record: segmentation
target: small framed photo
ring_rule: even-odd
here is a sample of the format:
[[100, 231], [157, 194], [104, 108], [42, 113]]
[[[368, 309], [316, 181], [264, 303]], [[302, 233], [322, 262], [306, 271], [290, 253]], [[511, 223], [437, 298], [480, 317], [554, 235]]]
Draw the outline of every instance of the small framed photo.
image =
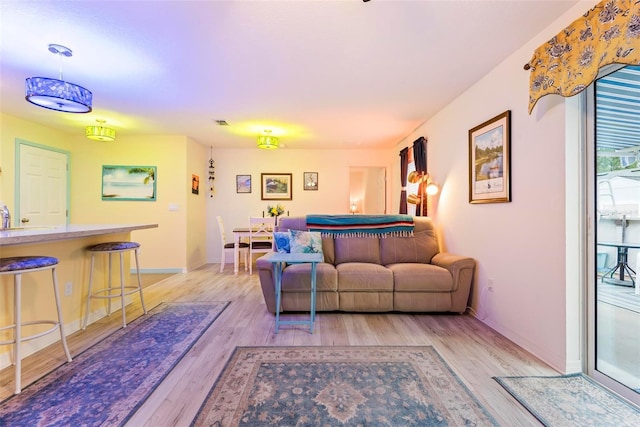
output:
[[239, 193], [251, 193], [252, 189], [251, 184], [251, 175], [236, 175], [236, 192]]
[[261, 200], [292, 200], [292, 173], [261, 173]]
[[317, 191], [318, 189], [318, 173], [316, 172], [304, 172], [303, 181], [303, 189], [306, 190], [312, 190]]
[[469, 203], [498, 203], [511, 201], [510, 182], [510, 110], [509, 110], [469, 130]]
[[191, 186], [192, 194], [198, 195], [199, 193], [199, 176], [194, 174], [192, 174]]

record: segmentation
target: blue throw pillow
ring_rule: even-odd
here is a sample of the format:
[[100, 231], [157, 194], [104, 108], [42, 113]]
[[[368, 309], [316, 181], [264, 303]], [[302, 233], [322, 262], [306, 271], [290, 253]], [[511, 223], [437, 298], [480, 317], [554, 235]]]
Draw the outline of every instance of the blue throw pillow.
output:
[[318, 253], [322, 254], [322, 241], [320, 232], [311, 232], [295, 230], [290, 230], [291, 239], [290, 240], [290, 253]]
[[273, 235], [275, 247], [276, 252], [285, 253], [290, 253], [290, 232], [274, 232]]

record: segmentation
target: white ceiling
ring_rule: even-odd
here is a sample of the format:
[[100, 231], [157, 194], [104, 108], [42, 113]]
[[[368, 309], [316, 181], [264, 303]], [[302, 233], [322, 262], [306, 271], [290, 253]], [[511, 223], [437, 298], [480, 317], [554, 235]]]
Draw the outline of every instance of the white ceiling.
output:
[[[269, 128], [287, 148], [391, 148], [577, 2], [576, 0], [412, 1], [389, 0], [297, 1], [23, 1], [0, 0], [1, 15], [0, 86], [1, 111], [12, 115], [82, 135], [85, 127], [102, 118], [121, 135], [154, 134], [185, 135], [204, 145], [218, 147], [255, 147], [256, 135]], [[24, 100], [24, 78], [36, 76], [58, 78], [61, 65], [64, 80], [86, 87], [93, 92], [93, 112], [86, 114], [61, 113], [34, 106]], [[47, 50], [51, 42], [72, 48], [74, 56], [62, 60]], [[230, 126], [216, 126], [216, 119], [226, 120]]]

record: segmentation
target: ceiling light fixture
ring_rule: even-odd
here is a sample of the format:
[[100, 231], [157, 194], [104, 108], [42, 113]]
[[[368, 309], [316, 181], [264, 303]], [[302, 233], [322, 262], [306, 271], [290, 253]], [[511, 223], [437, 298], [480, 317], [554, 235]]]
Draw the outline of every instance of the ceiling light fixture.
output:
[[104, 141], [114, 141], [116, 138], [116, 133], [115, 129], [104, 127], [105, 120], [96, 119], [96, 121], [100, 124], [96, 126], [86, 126], [86, 137], [93, 140]]
[[26, 90], [25, 99], [29, 102], [38, 106], [45, 108], [63, 112], [76, 113], [87, 113], [92, 111], [92, 92], [75, 84], [63, 81], [61, 62], [61, 57], [72, 57], [72, 51], [67, 47], [56, 44], [50, 44], [48, 49], [51, 53], [58, 54], [60, 61], [60, 79], [55, 79], [43, 77], [32, 77], [26, 79]]
[[263, 149], [275, 149], [279, 148], [279, 141], [277, 137], [271, 135], [271, 130], [265, 130], [264, 133], [266, 134], [258, 136], [258, 140], [257, 147]]

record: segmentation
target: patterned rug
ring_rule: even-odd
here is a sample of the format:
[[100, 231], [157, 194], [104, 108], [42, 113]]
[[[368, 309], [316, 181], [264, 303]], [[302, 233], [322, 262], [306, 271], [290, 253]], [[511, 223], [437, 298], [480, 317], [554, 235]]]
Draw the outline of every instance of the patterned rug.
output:
[[21, 394], [13, 396], [0, 404], [0, 426], [122, 426], [135, 412], [227, 306], [228, 302], [207, 303], [178, 303], [162, 304], [82, 353], [73, 355], [74, 359], [24, 389]]
[[640, 426], [640, 409], [632, 405], [582, 374], [545, 377], [530, 376], [526, 377], [493, 377], [499, 383], [545, 426], [572, 427], [601, 427], [606, 426], [627, 427], [635, 427]]
[[497, 426], [496, 422], [434, 349], [429, 347], [237, 347], [193, 421], [192, 426], [434, 426]]

